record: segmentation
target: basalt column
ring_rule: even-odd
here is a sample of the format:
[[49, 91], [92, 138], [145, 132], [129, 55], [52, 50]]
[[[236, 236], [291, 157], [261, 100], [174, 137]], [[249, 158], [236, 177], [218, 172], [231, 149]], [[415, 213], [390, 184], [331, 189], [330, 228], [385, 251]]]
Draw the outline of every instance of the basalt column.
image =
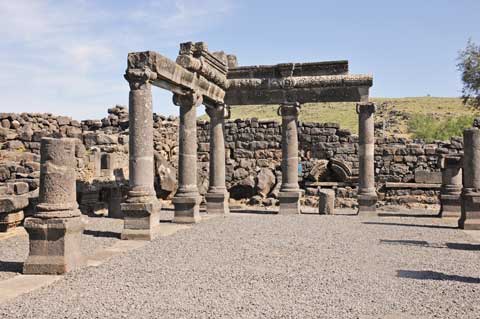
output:
[[282, 182], [279, 195], [280, 206], [279, 211], [280, 214], [300, 214], [300, 201], [301, 191], [298, 182], [298, 136], [297, 123], [300, 106], [297, 102], [292, 104], [284, 104], [279, 107], [278, 112], [282, 117]]
[[218, 105], [213, 107], [207, 107], [206, 111], [210, 118], [210, 150], [209, 183], [209, 188], [206, 195], [207, 211], [208, 214], [229, 214], [229, 194], [226, 189], [225, 182], [225, 154], [224, 131], [225, 105]]
[[126, 202], [121, 204], [121, 208], [124, 216], [124, 227], [121, 237], [122, 239], [145, 240], [152, 240], [152, 229], [159, 224], [160, 205], [154, 190], [153, 121], [151, 86], [150, 81], [155, 79], [156, 74], [146, 70], [129, 70], [125, 76], [130, 86], [129, 105], [129, 189]]
[[185, 95], [179, 95], [175, 94], [173, 100], [176, 105], [180, 106], [179, 150], [178, 179], [178, 189], [172, 201], [175, 207], [174, 222], [179, 223], [195, 223], [200, 220], [199, 207], [201, 200], [197, 186], [197, 162], [196, 109], [203, 101], [202, 96], [193, 93]]
[[83, 264], [80, 241], [84, 226], [76, 199], [76, 177], [75, 140], [66, 138], [59, 139], [43, 138], [41, 142], [41, 157], [39, 199], [34, 216], [27, 218], [23, 224], [29, 236], [29, 254], [23, 268], [24, 274], [62, 274], [78, 267]]
[[464, 139], [464, 155], [463, 159], [464, 183], [461, 196], [461, 216], [459, 220], [459, 227], [463, 229], [469, 229], [480, 230], [480, 130], [477, 128], [470, 128], [465, 130], [463, 135]]
[[359, 177], [358, 200], [358, 213], [361, 215], [374, 215], [376, 212], [376, 208], [377, 196], [375, 186], [374, 163], [374, 120], [375, 104], [366, 102], [357, 104], [357, 112], [359, 116]]
[[461, 213], [461, 205], [460, 200], [462, 188], [462, 179], [461, 156], [448, 155], [441, 159], [442, 175], [442, 185], [440, 193], [440, 202], [441, 204], [440, 217], [460, 217]]

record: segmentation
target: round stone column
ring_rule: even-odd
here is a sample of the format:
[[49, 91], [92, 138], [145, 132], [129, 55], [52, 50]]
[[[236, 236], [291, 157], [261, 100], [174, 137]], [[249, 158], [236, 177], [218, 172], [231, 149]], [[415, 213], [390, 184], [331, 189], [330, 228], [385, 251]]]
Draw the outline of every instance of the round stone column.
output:
[[41, 142], [40, 177], [39, 197], [34, 216], [26, 219], [24, 225], [29, 235], [30, 248], [29, 255], [24, 264], [23, 273], [28, 274], [61, 274], [81, 266], [84, 261], [81, 252], [80, 241], [84, 226], [76, 199], [76, 176], [75, 139], [65, 138], [60, 139], [48, 138], [43, 138]]
[[460, 200], [462, 188], [462, 179], [461, 156], [447, 155], [441, 159], [440, 165], [442, 169], [442, 186], [440, 192], [440, 202], [441, 206], [440, 213], [440, 217], [452, 217], [459, 218], [461, 214], [461, 207]]
[[206, 112], [210, 118], [210, 144], [209, 179], [209, 188], [206, 195], [207, 211], [208, 214], [229, 214], [229, 195], [226, 189], [225, 182], [225, 153], [224, 130], [225, 105], [221, 104], [219, 105], [206, 107]]
[[300, 107], [300, 103], [293, 103], [289, 104], [284, 104], [279, 107], [278, 114], [282, 116], [282, 182], [279, 195], [280, 208], [279, 209], [279, 214], [300, 214], [300, 203], [301, 191], [298, 182], [298, 166], [299, 162], [298, 155], [298, 133], [297, 124]]
[[184, 95], [174, 94], [173, 102], [180, 107], [179, 149], [178, 180], [178, 189], [172, 201], [175, 207], [174, 222], [179, 223], [195, 223], [200, 220], [199, 207], [201, 200], [197, 185], [197, 127], [196, 108], [203, 103], [203, 97], [194, 93]]
[[464, 184], [461, 196], [461, 216], [459, 220], [459, 227], [463, 229], [480, 230], [480, 131], [477, 127], [473, 128], [465, 129], [463, 135], [464, 139], [463, 176]]
[[374, 145], [375, 141], [374, 132], [374, 113], [376, 108], [374, 103], [367, 102], [365, 103], [358, 103], [356, 109], [357, 113], [359, 116], [359, 175], [358, 200], [358, 213], [361, 215], [376, 215], [376, 208], [377, 196], [375, 186], [374, 161]]
[[124, 216], [124, 229], [121, 235], [121, 239], [152, 240], [152, 228], [159, 225], [159, 220], [160, 206], [155, 194], [154, 185], [154, 168], [153, 125], [153, 119], [151, 85], [150, 82], [156, 78], [156, 73], [152, 72], [148, 69], [139, 70], [135, 69], [126, 71], [125, 78], [129, 83], [130, 87], [129, 100], [129, 190], [127, 196], [126, 202], [121, 204], [122, 212]]

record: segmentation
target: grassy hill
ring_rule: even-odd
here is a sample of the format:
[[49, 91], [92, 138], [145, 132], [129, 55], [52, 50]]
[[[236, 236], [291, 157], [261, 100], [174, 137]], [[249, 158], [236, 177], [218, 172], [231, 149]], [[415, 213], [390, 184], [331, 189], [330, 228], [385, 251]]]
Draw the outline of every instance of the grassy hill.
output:
[[[480, 116], [479, 112], [466, 107], [459, 98], [425, 97], [409, 97], [405, 98], [370, 98], [379, 108], [375, 115], [377, 124], [385, 126], [387, 136], [393, 134], [408, 137], [415, 137], [429, 139], [447, 139], [451, 136], [459, 136], [464, 127], [471, 126], [474, 116]], [[335, 122], [340, 124], [342, 128], [350, 129], [354, 133], [358, 132], [358, 117], [355, 111], [355, 103], [316, 103], [303, 105], [300, 114], [300, 120], [308, 122]], [[232, 119], [242, 118], [275, 119], [281, 121], [276, 111], [279, 106], [271, 105], [252, 106], [232, 106]], [[209, 117], [201, 117], [206, 119]]]

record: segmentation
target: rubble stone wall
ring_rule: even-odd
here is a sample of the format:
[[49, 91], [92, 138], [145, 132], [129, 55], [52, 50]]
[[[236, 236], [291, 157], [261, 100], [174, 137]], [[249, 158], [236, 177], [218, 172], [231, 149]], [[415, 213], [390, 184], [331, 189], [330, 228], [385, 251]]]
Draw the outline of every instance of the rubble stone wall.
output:
[[[64, 116], [55, 116], [51, 114], [15, 113], [0, 113], [0, 195], [14, 192], [26, 188], [22, 184], [15, 188], [17, 182], [27, 183], [31, 192], [38, 187], [40, 141], [43, 136], [78, 138], [76, 153], [80, 185], [90, 185], [95, 179], [100, 180], [114, 171], [116, 177], [128, 178], [128, 113], [125, 107], [118, 106], [108, 110], [108, 116], [100, 120], [85, 120], [80, 122]], [[226, 121], [225, 128], [226, 156], [226, 180], [233, 199], [248, 199], [254, 204], [275, 205], [281, 179], [281, 125], [277, 121], [245, 120]], [[318, 185], [335, 188], [338, 206], [355, 206], [356, 184], [358, 176], [358, 137], [334, 123], [311, 123], [299, 122], [299, 152], [300, 158], [299, 173], [302, 187], [306, 193], [305, 204], [316, 205]], [[387, 138], [377, 137], [375, 148], [375, 170], [380, 202], [400, 204], [419, 203], [437, 203], [438, 188], [386, 188], [386, 182], [421, 183], [438, 182], [440, 167], [438, 162], [441, 155], [463, 152], [462, 138], [453, 138], [447, 142], [436, 141], [428, 144], [423, 141], [391, 137]], [[154, 137], [156, 181], [156, 189], [162, 197], [172, 196], [175, 186], [178, 155], [178, 119], [154, 114]], [[199, 189], [202, 194], [206, 193], [208, 185], [209, 137], [209, 122], [198, 121], [198, 179]], [[113, 161], [104, 160], [104, 154], [116, 154]]]

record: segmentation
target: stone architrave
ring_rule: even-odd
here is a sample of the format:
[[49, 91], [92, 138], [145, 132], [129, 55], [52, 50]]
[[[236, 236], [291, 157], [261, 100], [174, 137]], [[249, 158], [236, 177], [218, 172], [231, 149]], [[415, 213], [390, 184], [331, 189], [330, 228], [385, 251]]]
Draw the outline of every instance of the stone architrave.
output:
[[229, 213], [229, 194], [225, 185], [225, 153], [224, 130], [225, 105], [219, 104], [212, 107], [207, 106], [206, 111], [210, 118], [210, 152], [209, 175], [209, 188], [207, 194], [205, 195], [207, 210], [207, 214], [222, 214], [224, 215]]
[[374, 121], [375, 103], [364, 102], [366, 103], [357, 103], [357, 112], [359, 116], [359, 176], [358, 199], [358, 215], [376, 215], [376, 209], [377, 195], [375, 186], [374, 163], [374, 145], [375, 141], [374, 132]]
[[278, 114], [282, 116], [282, 182], [278, 198], [280, 203], [279, 214], [298, 214], [301, 212], [300, 207], [300, 198], [302, 193], [299, 187], [298, 180], [298, 134], [297, 123], [300, 106], [297, 102], [290, 104], [282, 104], [278, 110]]
[[81, 266], [84, 262], [81, 250], [81, 236], [84, 226], [76, 199], [76, 178], [75, 139], [65, 138], [60, 139], [48, 138], [43, 138], [41, 142], [41, 161], [39, 199], [35, 213], [32, 217], [26, 219], [24, 224], [29, 236], [30, 248], [28, 257], [24, 264], [23, 270], [24, 274], [61, 274]]
[[121, 235], [121, 239], [144, 240], [152, 240], [152, 229], [159, 224], [160, 204], [156, 197], [154, 186], [154, 158], [153, 135], [153, 119], [151, 86], [150, 82], [156, 79], [156, 73], [151, 72], [147, 67], [142, 70], [127, 70], [125, 78], [130, 84], [129, 105], [129, 190], [127, 196], [126, 202], [121, 204], [121, 209], [124, 216], [124, 228]]
[[461, 206], [462, 178], [462, 156], [446, 155], [441, 159], [442, 177], [442, 186], [440, 192], [440, 202], [441, 206], [440, 213], [440, 217], [452, 217], [459, 218], [461, 215]]
[[197, 183], [197, 127], [196, 108], [203, 103], [202, 96], [194, 93], [186, 95], [179, 95], [175, 94], [173, 100], [175, 105], [180, 107], [179, 149], [178, 178], [178, 189], [172, 201], [174, 205], [175, 212], [173, 221], [177, 223], [196, 223], [200, 221], [199, 205], [201, 201], [201, 197], [198, 190]]
[[459, 220], [459, 227], [463, 229], [476, 230], [480, 230], [480, 129], [476, 127], [474, 128], [465, 129], [463, 134], [464, 142], [463, 173], [464, 184], [462, 189], [461, 200], [461, 216]]

